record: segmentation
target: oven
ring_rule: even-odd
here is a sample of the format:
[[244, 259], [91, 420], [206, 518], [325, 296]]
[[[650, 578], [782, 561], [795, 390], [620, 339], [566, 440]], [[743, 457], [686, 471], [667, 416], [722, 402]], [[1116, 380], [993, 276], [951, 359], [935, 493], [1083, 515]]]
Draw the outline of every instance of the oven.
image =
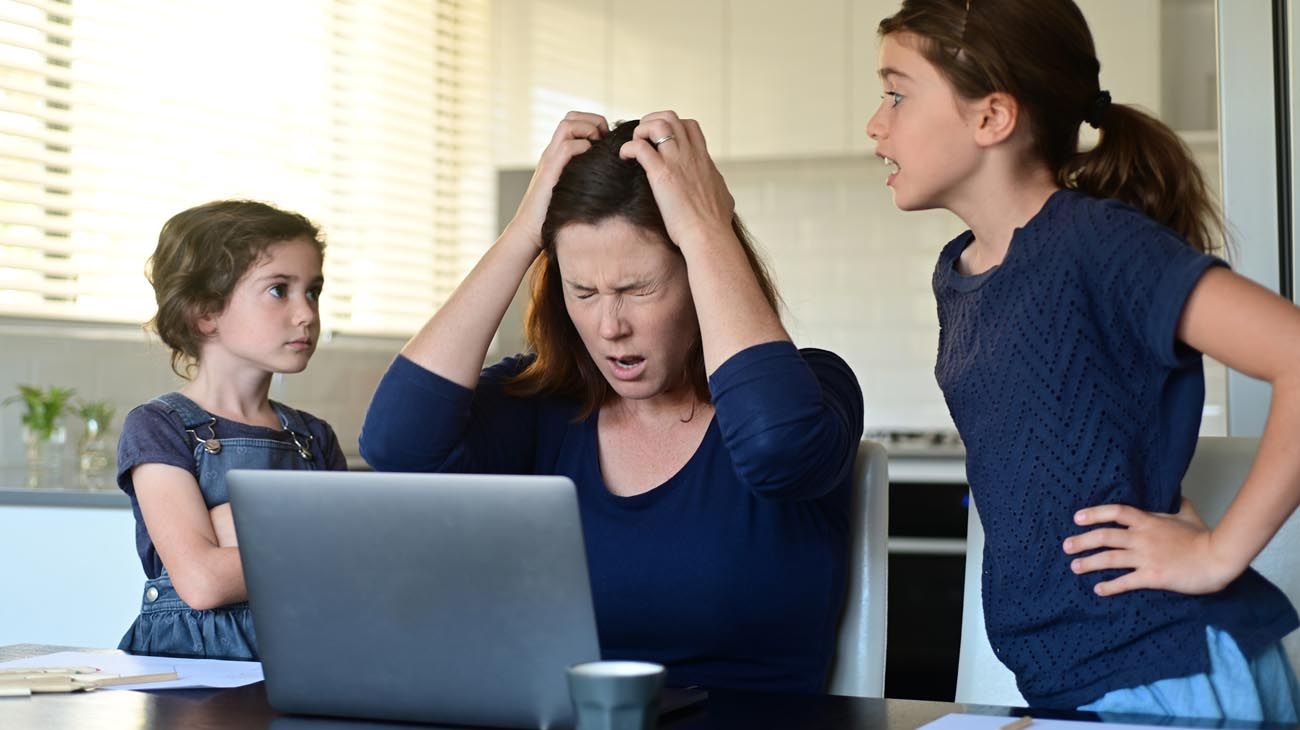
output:
[[885, 431], [867, 433], [865, 437], [879, 442], [888, 450], [890, 479], [888, 559], [889, 563], [887, 651], [885, 686], [886, 697], [951, 701], [954, 697], [960, 640], [965, 564], [965, 540], [970, 493], [965, 479], [964, 450], [955, 431]]

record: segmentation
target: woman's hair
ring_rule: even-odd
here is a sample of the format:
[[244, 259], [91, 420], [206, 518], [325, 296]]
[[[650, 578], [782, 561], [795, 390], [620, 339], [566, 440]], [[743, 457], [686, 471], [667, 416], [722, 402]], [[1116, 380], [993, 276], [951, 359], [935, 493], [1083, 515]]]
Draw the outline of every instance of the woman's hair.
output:
[[[565, 304], [555, 245], [558, 232], [570, 224], [594, 225], [616, 217], [654, 234], [679, 257], [681, 252], [671, 241], [644, 170], [637, 161], [620, 159], [619, 150], [631, 138], [638, 121], [621, 122], [588, 150], [570, 160], [555, 185], [542, 230], [542, 250], [531, 271], [531, 299], [525, 319], [525, 340], [537, 358], [508, 384], [508, 393], [525, 396], [551, 394], [572, 398], [582, 404], [580, 419], [590, 415], [615, 394], [587, 350], [568, 313]], [[767, 271], [738, 217], [733, 214], [731, 224], [767, 302], [779, 313], [779, 297]], [[689, 384], [702, 403], [711, 401], [698, 329], [696, 339], [682, 373], [680, 382]]]
[[198, 360], [201, 346], [206, 337], [198, 328], [199, 317], [223, 311], [233, 290], [246, 271], [263, 256], [267, 248], [276, 243], [299, 239], [308, 239], [323, 257], [325, 245], [316, 226], [303, 216], [254, 201], [228, 200], [216, 201], [185, 210], [169, 219], [162, 227], [156, 249], [146, 264], [146, 277], [154, 288], [158, 308], [154, 317], [147, 323], [171, 349], [171, 367], [179, 376], [189, 378]]
[[[1037, 155], [1048, 164], [1059, 185], [1102, 198], [1115, 198], [1132, 205], [1173, 230], [1201, 252], [1217, 250], [1224, 241], [1222, 221], [1200, 171], [1187, 147], [1169, 127], [1133, 106], [1111, 103], [1109, 94], [1100, 89], [1094, 43], [1083, 14], [1072, 0], [904, 0], [899, 11], [879, 23], [879, 35], [910, 34], [918, 43], [914, 46], [965, 99], [975, 100], [996, 92], [1008, 93], [1020, 103], [1022, 118], [1028, 118]], [[1100, 130], [1100, 140], [1092, 150], [1079, 152], [1079, 125], [1085, 121]]]

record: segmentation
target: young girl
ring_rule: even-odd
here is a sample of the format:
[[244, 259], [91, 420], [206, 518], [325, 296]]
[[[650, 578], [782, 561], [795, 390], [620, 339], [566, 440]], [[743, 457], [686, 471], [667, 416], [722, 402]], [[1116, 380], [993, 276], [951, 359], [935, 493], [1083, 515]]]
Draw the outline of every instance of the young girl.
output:
[[159, 308], [150, 324], [172, 351], [172, 368], [189, 382], [178, 392], [165, 394], [132, 410], [125, 420], [118, 453], [118, 484], [131, 498], [136, 520], [136, 543], [146, 575], [141, 613], [118, 646], [134, 653], [238, 659], [258, 658], [224, 475], [231, 468], [347, 469], [333, 430], [326, 422], [268, 399], [272, 374], [302, 372], [315, 349], [319, 333], [318, 299], [322, 286], [323, 245], [316, 227], [304, 217], [251, 201], [218, 201], [184, 211], [165, 223], [148, 270]]
[[[1099, 65], [1084, 17], [1071, 0], [909, 0], [881, 25], [880, 73], [885, 93], [866, 130], [891, 171], [887, 181], [901, 210], [946, 208], [971, 227], [944, 247], [932, 280], [941, 321], [936, 377], [967, 447], [967, 474], [987, 534], [982, 590], [989, 638], [1032, 706], [1295, 722], [1300, 692], [1278, 640], [1297, 626], [1297, 614], [1279, 590], [1247, 566], [1300, 503], [1300, 314], [1291, 304], [1232, 272], [1210, 254], [1222, 230], [1200, 174], [1185, 147], [1167, 127], [1132, 107], [1116, 104], [1098, 84]], [[1180, 496], [1180, 481], [1195, 447], [1204, 394], [1201, 352], [1273, 385], [1272, 408], [1255, 464], [1222, 521], [1211, 531]], [[1094, 150], [1077, 152], [1082, 122], [1101, 130]]]

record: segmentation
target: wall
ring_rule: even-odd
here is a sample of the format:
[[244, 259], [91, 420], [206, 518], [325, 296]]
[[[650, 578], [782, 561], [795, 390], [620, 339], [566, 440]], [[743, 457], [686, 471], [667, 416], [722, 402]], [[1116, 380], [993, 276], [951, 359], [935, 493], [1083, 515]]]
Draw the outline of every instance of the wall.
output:
[[[932, 375], [937, 342], [937, 321], [928, 282], [940, 246], [963, 228], [956, 218], [944, 212], [901, 213], [893, 206], [882, 166], [875, 158], [843, 157], [722, 162], [720, 166], [737, 201], [737, 207], [769, 265], [786, 302], [785, 321], [797, 344], [827, 348], [842, 355], [858, 375], [866, 399], [866, 428], [951, 429], [951, 421]], [[0, 322], [0, 399], [19, 383], [75, 387], [84, 398], [109, 399], [118, 406], [117, 425], [128, 409], [181, 383], [169, 369], [167, 348], [145, 337], [138, 329]], [[273, 387], [272, 397], [327, 419], [335, 428], [352, 465], [359, 465], [356, 441], [371, 394], [402, 341], [338, 339], [322, 343], [307, 371], [283, 377]], [[20, 472], [23, 457], [18, 404], [0, 409], [0, 478]], [[1207, 360], [1207, 400], [1202, 433], [1226, 434], [1224, 368]], [[517, 302], [488, 360], [522, 349], [518, 328], [523, 309]], [[527, 170], [503, 173], [501, 216], [508, 218], [528, 176]], [[1196, 147], [1208, 170], [1217, 166], [1213, 144]], [[69, 439], [75, 442], [80, 425], [71, 419]]]
[[[893, 207], [882, 165], [872, 157], [862, 128], [878, 102], [875, 25], [899, 6], [897, 0], [813, 0], [795, 5], [774, 0], [694, 0], [691, 27], [682, 29], [673, 5], [646, 10], [631, 0], [501, 0], [494, 7], [495, 160], [508, 170], [501, 175], [499, 210], [506, 221], [533, 162], [566, 110], [575, 108], [604, 113], [612, 120], [669, 107], [699, 120], [745, 220], [767, 258], [787, 303], [786, 322], [798, 345], [826, 347], [843, 355], [858, 374], [866, 399], [866, 429], [945, 429], [953, 426], [932, 375], [938, 328], [929, 281], [938, 250], [964, 226], [947, 213], [902, 214]], [[1179, 127], [1196, 131], [1189, 138], [1213, 186], [1218, 184], [1217, 136], [1213, 131], [1213, 89], [1204, 74], [1213, 74], [1213, 0], [1179, 0], [1175, 8], [1156, 0], [1080, 0], [1102, 60], [1101, 81], [1118, 102], [1135, 103], [1158, 115], [1168, 103]], [[1203, 434], [1224, 434], [1226, 426], [1224, 369], [1209, 362]], [[505, 351], [522, 346], [509, 331], [498, 340]], [[680, 49], [682, 39], [703, 34], [715, 39]], [[818, 53], [805, 52], [810, 38], [820, 45]], [[1085, 126], [1085, 144], [1097, 137]]]
[[[894, 207], [889, 189], [884, 185], [885, 167], [875, 159], [836, 158], [758, 162], [723, 162], [721, 167], [737, 202], [737, 208], [766, 257], [787, 305], [785, 321], [797, 344], [834, 350], [854, 368], [864, 391], [866, 429], [951, 429], [952, 421], [933, 376], [938, 331], [937, 316], [929, 282], [941, 246], [966, 227], [947, 212], [902, 213]], [[1208, 435], [1226, 434], [1223, 366], [1207, 360], [1207, 397], [1202, 432]], [[1196, 148], [1208, 170], [1217, 166], [1212, 145]]]
[[[183, 382], [170, 371], [167, 348], [133, 327], [56, 326], [32, 322], [0, 322], [0, 344], [5, 354], [0, 360], [0, 399], [6, 398], [17, 383], [71, 387], [86, 399], [108, 399], [118, 407], [114, 430], [129, 409], [163, 392], [176, 389]], [[383, 372], [402, 343], [398, 340], [346, 341], [340, 338], [321, 344], [305, 373], [277, 377], [272, 388], [272, 397], [323, 418], [333, 425], [350, 462], [359, 466], [356, 441], [368, 401]], [[18, 486], [24, 456], [18, 403], [0, 409], [0, 473], [6, 481], [1, 486]], [[70, 460], [82, 427], [75, 417], [68, 419]]]
[[[937, 344], [937, 319], [929, 282], [939, 248], [964, 228], [954, 216], [941, 212], [904, 214], [897, 210], [884, 183], [885, 168], [876, 158], [838, 157], [720, 162], [720, 167], [736, 200], [736, 207], [767, 265], [784, 300], [783, 321], [797, 345], [832, 350], [844, 358], [859, 376], [866, 404], [865, 422], [868, 429], [891, 428], [922, 429], [953, 428], [932, 373]], [[517, 202], [531, 171], [510, 169], [499, 176], [500, 213], [505, 221], [513, 212], [510, 196]], [[525, 305], [517, 294], [496, 342], [502, 352], [522, 350], [524, 342], [517, 334]]]
[[[894, 207], [889, 189], [884, 185], [885, 167], [876, 158], [845, 156], [759, 161], [722, 161], [719, 165], [736, 200], [736, 208], [770, 267], [786, 305], [783, 318], [797, 345], [822, 347], [842, 355], [857, 374], [864, 392], [866, 429], [950, 429], [953, 425], [933, 376], [939, 326], [929, 282], [940, 247], [965, 228], [957, 218], [945, 212], [902, 213]], [[1208, 435], [1225, 434], [1224, 368], [1207, 360], [1207, 397], [1202, 432]], [[529, 175], [528, 170], [507, 170], [500, 175], [501, 215], [507, 221]], [[522, 309], [517, 298], [497, 343], [502, 351], [518, 351], [523, 345], [516, 333]], [[1218, 168], [1214, 144], [1201, 144], [1195, 148], [1207, 170]]]
[[[530, 164], [566, 109], [579, 107], [616, 113], [668, 106], [699, 110], [716, 153], [740, 144], [730, 130], [752, 116], [755, 93], [767, 98], [765, 115], [804, 114], [830, 124], [837, 133], [771, 134], [752, 145], [785, 153], [720, 162], [742, 214], [770, 263], [787, 304], [786, 322], [799, 345], [827, 347], [843, 355], [858, 373], [866, 395], [868, 428], [948, 428], [951, 424], [932, 376], [937, 326], [928, 282], [938, 248], [962, 227], [946, 213], [902, 214], [892, 206], [880, 164], [868, 155], [861, 130], [880, 90], [874, 76], [874, 22], [898, 5], [894, 0], [820, 0], [797, 7], [775, 0], [675, 0], [674, 11], [699, 5], [699, 19], [717, 38], [718, 49], [696, 42], [699, 29], [691, 30], [691, 67], [664, 57], [659, 40], [680, 31], [677, 12], [639, 10], [633, 0], [501, 0], [493, 5], [494, 155], [499, 165]], [[1205, 43], [1178, 44], [1177, 38], [1205, 36], [1209, 0], [1179, 0], [1177, 13], [1156, 0], [1085, 0], [1081, 4], [1095, 30], [1104, 83], [1122, 101], [1138, 101], [1156, 112], [1165, 104], [1181, 125], [1196, 128], [1212, 122], [1213, 101], [1187, 106], [1205, 94]], [[88, 398], [112, 398], [121, 411], [177, 385], [167, 366], [167, 351], [132, 328], [52, 328], [44, 323], [0, 323], [0, 399], [24, 382], [73, 386]], [[356, 455], [356, 437], [371, 392], [399, 344], [397, 340], [324, 342], [305, 374], [284, 377], [272, 395], [331, 421], [350, 455]], [[790, 101], [836, 96], [799, 80], [827, 78], [825, 73], [793, 73], [786, 86], [776, 86], [776, 75], [758, 89], [738, 89], [746, 74], [774, 63], [796, 66], [808, 62], [776, 41], [785, 34], [805, 38], [819, 27], [843, 21], [842, 33], [820, 33], [845, 60], [843, 95], [854, 99], [849, 111], [813, 108]], [[23, 461], [17, 405], [0, 409], [0, 469]], [[1225, 395], [1222, 368], [1211, 366], [1204, 433], [1223, 433]], [[1214, 182], [1218, 180], [1217, 139], [1203, 132], [1195, 148]], [[517, 305], [490, 358], [519, 349]], [[508, 217], [528, 175], [516, 172], [501, 192], [501, 217]], [[831, 136], [842, 153], [814, 155], [797, 147], [803, 139]], [[753, 27], [757, 16], [781, 19]]]
[[886, 168], [874, 158], [729, 163], [722, 166], [741, 214], [769, 264], [786, 304], [785, 321], [797, 345], [827, 348], [843, 356], [857, 374], [864, 391], [867, 429], [897, 427], [911, 430], [953, 427], [932, 373], [937, 344], [938, 323], [929, 281], [941, 246], [965, 228], [957, 218], [944, 212], [903, 214], [894, 207], [889, 189], [884, 184]]

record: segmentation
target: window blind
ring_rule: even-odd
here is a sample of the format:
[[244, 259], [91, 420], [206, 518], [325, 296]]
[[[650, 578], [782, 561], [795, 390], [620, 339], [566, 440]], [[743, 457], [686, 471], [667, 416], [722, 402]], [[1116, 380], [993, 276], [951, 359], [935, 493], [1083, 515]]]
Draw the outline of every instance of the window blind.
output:
[[0, 315], [137, 323], [151, 317], [154, 299], [142, 272], [162, 222], [179, 210], [213, 199], [239, 197], [262, 200], [305, 214], [323, 227], [328, 244], [321, 318], [326, 331], [374, 335], [408, 335], [437, 308], [491, 240], [492, 180], [486, 139], [488, 0], [232, 0], [216, 4], [203, 0], [0, 0]]

